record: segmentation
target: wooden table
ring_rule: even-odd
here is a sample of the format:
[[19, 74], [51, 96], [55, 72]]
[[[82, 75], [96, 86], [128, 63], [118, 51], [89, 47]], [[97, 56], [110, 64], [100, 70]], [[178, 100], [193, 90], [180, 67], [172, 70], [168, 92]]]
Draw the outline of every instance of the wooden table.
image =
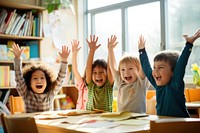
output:
[[[28, 116], [30, 117], [34, 117], [39, 131], [39, 133], [77, 133], [82, 132], [86, 133], [90, 132], [94, 133], [110, 133], [121, 132], [142, 133], [150, 133], [150, 120], [163, 120], [167, 118], [167, 121], [177, 121], [176, 119], [178, 118], [174, 117], [170, 117], [153, 115], [147, 115], [141, 114], [143, 115], [139, 117], [133, 113], [132, 112], [131, 116], [136, 116], [129, 119], [130, 120], [129, 124], [123, 122], [127, 120], [117, 121], [121, 123], [117, 123], [116, 125], [116, 121], [106, 121], [101, 119], [97, 119], [101, 114], [83, 114], [75, 116], [67, 116], [61, 115], [59, 114], [64, 114], [74, 112], [78, 110], [64, 110], [62, 111], [53, 111], [38, 113], [37, 113], [15, 114], [10, 117], [24, 117]], [[94, 127], [91, 126], [96, 123], [97, 122], [99, 123]], [[196, 118], [192, 118], [190, 119], [194, 119]], [[92, 121], [95, 120], [97, 121]]]
[[197, 117], [200, 118], [200, 101], [196, 101], [192, 102], [186, 102], [186, 107], [189, 109], [187, 110], [193, 109], [197, 111]]
[[[116, 125], [109, 127], [105, 127], [108, 126], [110, 124], [114, 124], [114, 122], [113, 121], [109, 121], [109, 123], [99, 123], [103, 125], [104, 126], [94, 127], [88, 127], [83, 124], [78, 124], [79, 121], [84, 120], [90, 118], [94, 119], [92, 118], [99, 117], [97, 116], [101, 114], [87, 114], [76, 116], [69, 116], [60, 118], [62, 117], [57, 117], [58, 113], [64, 113], [72, 111], [76, 111], [74, 110], [67, 110], [63, 111], [55, 111], [39, 113], [16, 114], [14, 115], [23, 116], [27, 116], [34, 117], [40, 133], [48, 132], [49, 133], [63, 133], [68, 132], [66, 133], [74, 132], [72, 133], [85, 132], [105, 133], [124, 132], [143, 133], [149, 133], [150, 129], [150, 120], [155, 119], [159, 119], [159, 117], [155, 115], [139, 117], [137, 119], [142, 121], [144, 120], [149, 122], [141, 124], [137, 123], [136, 125], [116, 124]], [[47, 118], [45, 118], [45, 117], [49, 115], [49, 117]]]
[[[55, 133], [56, 130], [59, 133], [70, 132], [90, 132], [103, 133], [120, 132], [147, 133], [149, 132], [150, 127], [149, 123], [144, 124], [132, 125], [121, 125], [119, 124], [113, 127], [107, 128], [105, 127], [107, 123], [103, 121], [100, 121], [102, 125], [103, 126], [95, 127], [95, 128], [87, 126], [87, 122], [84, 126], [84, 124], [76, 124], [79, 122], [86, 119], [92, 119], [99, 115], [100, 114], [85, 114], [87, 115], [72, 116], [68, 116], [63, 118], [57, 119], [51, 119], [47, 120], [35, 119], [38, 126], [40, 132], [42, 132], [44, 131], [49, 133], [49, 131], [52, 131], [52, 133]], [[148, 119], [146, 120], [155, 119], [159, 118], [156, 116], [149, 116], [147, 117], [143, 117], [143, 119]], [[65, 112], [65, 113], [69, 111], [53, 111], [55, 112], [51, 112], [51, 115], [52, 114]], [[115, 122], [113, 122], [109, 122], [108, 124], [111, 124]], [[50, 112], [44, 112], [46, 113], [50, 113]], [[142, 118], [141, 116], [140, 118]], [[59, 132], [58, 131], [59, 129]]]

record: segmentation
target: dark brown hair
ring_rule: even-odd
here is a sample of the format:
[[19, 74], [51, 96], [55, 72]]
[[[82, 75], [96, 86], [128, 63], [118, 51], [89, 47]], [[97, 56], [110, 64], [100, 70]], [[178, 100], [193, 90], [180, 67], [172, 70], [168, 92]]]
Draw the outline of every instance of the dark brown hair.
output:
[[47, 86], [44, 91], [44, 93], [48, 92], [52, 89], [54, 89], [56, 84], [55, 79], [55, 75], [52, 69], [47, 65], [43, 63], [32, 63], [25, 65], [23, 68], [23, 76], [25, 80], [27, 87], [28, 90], [32, 90], [31, 85], [31, 78], [33, 73], [38, 70], [42, 71], [45, 75], [46, 80], [47, 84]]
[[178, 58], [179, 57], [179, 53], [176, 51], [168, 50], [164, 50], [166, 51], [162, 51], [157, 54], [154, 58], [154, 62], [159, 61], [161, 61], [168, 62], [171, 68], [171, 71], [174, 71], [175, 66]]
[[100, 67], [105, 68], [103, 69], [107, 70], [107, 62], [103, 59], [98, 59], [96, 60], [95, 60], [92, 66], [92, 71], [96, 66]]

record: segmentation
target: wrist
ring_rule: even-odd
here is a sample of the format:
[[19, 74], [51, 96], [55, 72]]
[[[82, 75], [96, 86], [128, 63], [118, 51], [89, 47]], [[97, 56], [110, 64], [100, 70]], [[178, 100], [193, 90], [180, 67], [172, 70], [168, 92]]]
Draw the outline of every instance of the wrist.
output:
[[67, 64], [69, 62], [62, 60], [61, 62], [65, 64]]

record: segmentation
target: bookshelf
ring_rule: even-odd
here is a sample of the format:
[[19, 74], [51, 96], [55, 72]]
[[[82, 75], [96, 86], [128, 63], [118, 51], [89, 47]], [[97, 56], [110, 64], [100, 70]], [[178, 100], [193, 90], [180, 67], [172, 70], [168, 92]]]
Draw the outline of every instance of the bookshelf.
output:
[[[40, 57], [40, 45], [43, 38], [42, 32], [43, 18], [42, 14], [45, 9], [44, 7], [36, 6], [25, 4], [16, 3], [12, 2], [0, 1], [0, 43], [1, 47], [2, 45], [6, 46], [6, 53], [9, 51], [8, 44], [9, 41], [13, 41], [17, 43], [21, 46], [26, 46], [30, 42], [35, 42], [35, 45], [37, 45], [37, 51], [31, 51], [31, 48], [29, 52], [34, 52], [38, 53], [38, 60]], [[11, 85], [10, 76], [10, 70], [14, 69], [13, 63], [13, 59], [9, 58], [2, 58], [0, 57], [0, 79], [4, 81], [0, 83], [0, 91], [3, 92], [7, 90], [7, 91], [11, 91], [11, 94], [18, 95], [17, 93], [14, 85]], [[24, 59], [22, 63], [24, 64], [31, 63], [30, 59], [25, 60]], [[19, 19], [14, 28], [14, 24], [15, 23], [11, 23], [13, 18], [13, 22], [15, 22], [19, 15]], [[5, 71], [4, 67], [9, 67], [9, 68], [8, 72], [7, 70]], [[16, 17], [13, 17], [15, 13]], [[8, 27], [10, 27], [10, 30], [8, 30]], [[11, 31], [13, 27], [13, 32], [11, 32]], [[24, 34], [26, 30], [27, 34]], [[2, 50], [0, 54], [1, 57]], [[24, 26], [27, 25], [27, 28]], [[1, 16], [5, 16], [4, 18]], [[37, 29], [37, 33], [36, 35], [36, 31]], [[35, 30], [35, 34], [33, 34], [34, 32]], [[8, 56], [7, 53], [6, 56]], [[35, 23], [35, 28], [34, 26]]]
[[[25, 35], [14, 35], [10, 34], [0, 33], [0, 45], [3, 44], [7, 44], [7, 43], [9, 40], [14, 41], [20, 45], [20, 46], [24, 46], [24, 44], [20, 43], [25, 41], [28, 42], [34, 41], [38, 42], [38, 46], [39, 60], [40, 60], [42, 50], [44, 47], [43, 45], [41, 49], [41, 42], [44, 40], [43, 36]], [[37, 6], [33, 6], [31, 5], [14, 3], [8, 2], [4, 2], [0, 1], [0, 14], [3, 9], [4, 9], [12, 11], [16, 8], [16, 12], [22, 13], [20, 14], [26, 13], [32, 10], [34, 10], [36, 15], [43, 12], [45, 9], [45, 8]], [[75, 105], [78, 97], [78, 91], [75, 86], [76, 85], [64, 85], [62, 91], [63, 89], [63, 94], [56, 96], [55, 100], [56, 99], [58, 102], [58, 99], [63, 98], [67, 95], [71, 97]], [[9, 90], [11, 91], [10, 94], [16, 96], [18, 95], [17, 90], [16, 92], [15, 86], [0, 86], [0, 91], [3, 90]], [[9, 60], [4, 60], [0, 59], [0, 66], [9, 66], [11, 71], [14, 67], [13, 64], [13, 60], [7, 59]], [[23, 60], [22, 64], [27, 64], [31, 62], [31, 60]], [[31, 50], [30, 53], [32, 52]], [[2, 76], [1, 74], [0, 77]]]

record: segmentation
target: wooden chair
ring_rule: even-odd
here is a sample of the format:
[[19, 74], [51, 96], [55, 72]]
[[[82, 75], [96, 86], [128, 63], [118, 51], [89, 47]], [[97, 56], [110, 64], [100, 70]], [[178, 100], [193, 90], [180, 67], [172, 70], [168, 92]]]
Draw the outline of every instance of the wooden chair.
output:
[[25, 108], [23, 98], [20, 96], [15, 96], [15, 97], [12, 95], [10, 95], [9, 98], [10, 108], [11, 114], [22, 113], [26, 112], [25, 111]]
[[188, 98], [187, 102], [189, 102], [200, 101], [200, 88], [187, 88]]
[[3, 112], [1, 115], [1, 120], [4, 131], [4, 133], [38, 133], [37, 124], [36, 126], [35, 119], [32, 117], [20, 117], [9, 115], [11, 116], [6, 116]]
[[200, 133], [200, 119], [196, 118], [162, 118], [164, 119], [153, 120], [155, 121], [150, 121], [150, 133]]
[[154, 90], [147, 90], [146, 97], [146, 113], [148, 114], [155, 115], [156, 113], [156, 98], [155, 100], [156, 95], [156, 91]]

